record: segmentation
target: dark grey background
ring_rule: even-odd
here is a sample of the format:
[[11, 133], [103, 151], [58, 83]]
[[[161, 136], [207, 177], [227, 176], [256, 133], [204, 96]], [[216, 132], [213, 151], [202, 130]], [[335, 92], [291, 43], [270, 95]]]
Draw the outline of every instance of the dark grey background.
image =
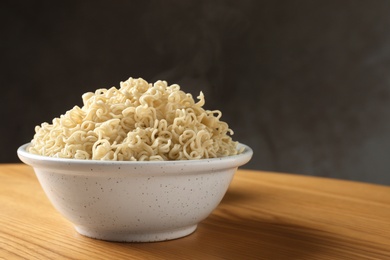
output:
[[18, 162], [16, 151], [18, 146], [30, 140], [34, 133], [34, 126], [58, 116], [75, 105], [81, 105], [81, 96], [84, 92], [115, 86], [129, 77], [142, 77], [149, 81], [164, 79], [181, 85], [182, 89], [195, 95], [202, 89], [206, 95], [206, 109], [221, 109], [224, 118], [235, 131], [234, 139], [250, 145], [256, 153], [246, 168], [306, 174], [386, 184], [390, 184], [390, 162], [388, 158], [390, 147], [390, 1], [254, 1], [3, 1], [0, 11], [1, 41], [1, 105], [0, 162]]

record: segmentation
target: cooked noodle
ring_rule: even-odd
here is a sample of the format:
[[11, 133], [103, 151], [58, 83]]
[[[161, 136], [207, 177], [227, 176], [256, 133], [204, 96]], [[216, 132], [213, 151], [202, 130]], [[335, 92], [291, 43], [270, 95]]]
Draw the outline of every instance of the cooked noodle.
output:
[[180, 86], [176, 84], [168, 86], [166, 81], [158, 81], [154, 84], [150, 84], [141, 78], [137, 79], [130, 78], [126, 81], [120, 83], [120, 88], [98, 89], [94, 93], [90, 92], [83, 94], [83, 108], [76, 106], [59, 117], [54, 119], [52, 124], [45, 123], [35, 128], [35, 134], [28, 149], [31, 153], [53, 157], [101, 160], [141, 161], [148, 160], [184, 160], [223, 157], [238, 154], [237, 142], [232, 141], [231, 136], [233, 132], [226, 123], [220, 120], [222, 113], [218, 111], [211, 111], [203, 109], [205, 102], [204, 96], [201, 91], [196, 104], [191, 94], [180, 91]]

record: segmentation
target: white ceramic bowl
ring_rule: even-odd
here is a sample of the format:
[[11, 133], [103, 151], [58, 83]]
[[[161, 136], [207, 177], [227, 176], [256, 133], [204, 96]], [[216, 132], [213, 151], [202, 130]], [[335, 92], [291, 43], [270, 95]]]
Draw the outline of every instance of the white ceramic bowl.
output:
[[159, 241], [173, 239], [188, 235], [195, 231], [198, 223], [206, 218], [218, 205], [226, 192], [238, 166], [244, 165], [251, 159], [253, 152], [251, 148], [242, 144], [238, 145], [245, 148], [244, 152], [238, 155], [212, 159], [149, 162], [103, 161], [68, 159], [62, 159], [30, 154], [26, 149], [29, 144], [25, 144], [19, 148], [17, 152], [20, 159], [25, 163], [33, 167], [41, 185], [52, 204], [62, 215], [74, 224], [75, 228], [79, 233], [92, 238], [114, 241], [141, 242]]

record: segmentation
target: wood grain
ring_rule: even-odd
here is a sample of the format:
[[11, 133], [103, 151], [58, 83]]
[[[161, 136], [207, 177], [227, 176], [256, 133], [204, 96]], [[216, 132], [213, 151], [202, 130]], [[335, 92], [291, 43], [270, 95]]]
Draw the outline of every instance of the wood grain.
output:
[[199, 226], [195, 233], [187, 237], [171, 241], [150, 243], [116, 243], [91, 239], [80, 235], [74, 230], [70, 222], [66, 220], [53, 208], [43, 192], [31, 168], [21, 164], [0, 165], [0, 259], [169, 259], [173, 258], [190, 259], [390, 259], [390, 187], [384, 186], [298, 175], [239, 170], [219, 207], [205, 220]]

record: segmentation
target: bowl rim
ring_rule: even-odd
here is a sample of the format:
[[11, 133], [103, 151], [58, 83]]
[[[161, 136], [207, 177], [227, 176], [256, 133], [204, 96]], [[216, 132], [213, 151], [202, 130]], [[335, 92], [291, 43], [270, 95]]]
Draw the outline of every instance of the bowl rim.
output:
[[184, 172], [194, 171], [217, 170], [232, 168], [236, 168], [245, 164], [252, 158], [253, 150], [248, 146], [238, 142], [237, 148], [238, 150], [244, 148], [243, 152], [239, 154], [215, 158], [188, 160], [151, 161], [125, 161], [91, 160], [64, 158], [59, 158], [34, 154], [27, 151], [27, 147], [31, 144], [27, 143], [20, 146], [17, 150], [17, 155], [22, 162], [35, 168], [47, 168], [56, 169], [63, 168], [63, 171], [70, 171], [74, 166], [85, 171], [103, 172], [110, 168], [116, 167], [118, 169], [127, 169], [130, 167], [137, 169], [136, 172], [144, 172], [146, 167], [154, 166], [156, 168], [160, 167], [166, 169], [167, 171], [176, 170], [179, 168]]

